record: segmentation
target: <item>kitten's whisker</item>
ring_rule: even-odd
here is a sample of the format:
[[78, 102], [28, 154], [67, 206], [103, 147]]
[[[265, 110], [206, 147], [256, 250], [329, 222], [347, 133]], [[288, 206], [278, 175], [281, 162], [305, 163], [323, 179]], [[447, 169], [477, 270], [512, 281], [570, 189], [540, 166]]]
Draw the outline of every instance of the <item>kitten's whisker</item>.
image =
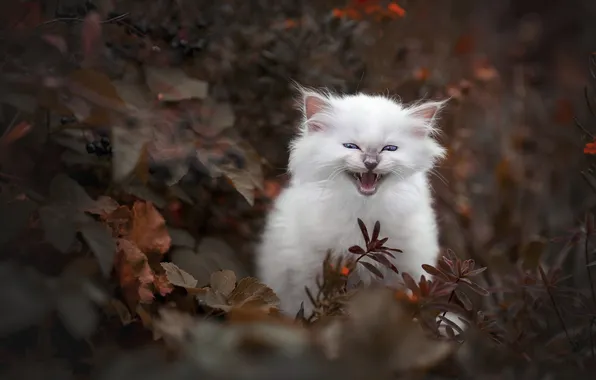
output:
[[439, 173], [436, 169], [433, 168], [429, 170], [429, 174], [433, 175], [439, 179], [444, 185], [449, 186], [448, 181], [443, 175]]

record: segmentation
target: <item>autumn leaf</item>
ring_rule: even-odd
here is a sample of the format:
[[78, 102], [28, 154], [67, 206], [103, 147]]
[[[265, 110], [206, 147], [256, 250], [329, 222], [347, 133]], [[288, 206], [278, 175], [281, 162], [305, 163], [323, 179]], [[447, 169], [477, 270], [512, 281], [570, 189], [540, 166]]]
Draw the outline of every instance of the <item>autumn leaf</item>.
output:
[[255, 195], [254, 196], [255, 186], [254, 182], [251, 177], [249, 172], [242, 170], [236, 168], [231, 165], [220, 165], [219, 168], [238, 192], [245, 198], [248, 203], [252, 206], [254, 205], [254, 201]]
[[232, 271], [221, 271], [213, 274], [211, 287], [206, 289], [205, 293], [197, 294], [197, 298], [205, 303], [210, 307], [222, 310], [227, 312], [234, 308], [250, 308], [261, 309], [268, 311], [273, 308], [277, 308], [279, 303], [279, 299], [272, 290], [257, 279], [253, 277], [248, 277], [241, 279], [234, 287], [235, 275]]
[[129, 239], [135, 242], [138, 248], [145, 252], [157, 252], [162, 254], [169, 250], [171, 244], [171, 240], [166, 227], [164, 219], [157, 209], [149, 202], [136, 201], [132, 208], [132, 227], [129, 235]]
[[134, 243], [126, 239], [118, 239], [117, 243], [118, 247], [118, 252], [116, 260], [116, 270], [121, 288], [124, 296], [130, 308], [134, 309], [139, 302], [144, 303], [150, 303], [154, 300], [153, 286], [163, 295], [168, 294], [172, 289], [165, 276], [156, 276], [150, 267], [146, 256]]
[[230, 270], [222, 270], [212, 274], [211, 277], [210, 285], [213, 290], [218, 292], [227, 297], [233, 291], [236, 286], [236, 276], [234, 272]]
[[110, 214], [116, 210], [119, 206], [118, 202], [108, 196], [101, 195], [97, 198], [90, 207], [84, 208], [83, 207], [83, 211], [96, 215], [101, 216], [106, 216]]
[[161, 264], [162, 268], [166, 271], [166, 275], [169, 282], [173, 285], [188, 288], [194, 288], [197, 284], [197, 280], [193, 276], [181, 269], [173, 263], [167, 262], [163, 262], [159, 264]]

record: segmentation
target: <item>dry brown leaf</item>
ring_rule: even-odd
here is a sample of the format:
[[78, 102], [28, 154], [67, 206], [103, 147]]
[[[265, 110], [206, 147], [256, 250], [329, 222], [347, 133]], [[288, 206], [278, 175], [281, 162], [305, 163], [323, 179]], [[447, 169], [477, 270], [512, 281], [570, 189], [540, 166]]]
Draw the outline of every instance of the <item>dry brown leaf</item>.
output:
[[96, 215], [101, 216], [106, 216], [110, 214], [116, 210], [119, 206], [118, 202], [108, 196], [104, 196], [102, 195], [97, 198], [91, 206], [83, 209], [83, 211]]
[[[236, 286], [227, 296], [221, 291], [219, 291], [217, 287], [225, 292], [229, 290], [230, 286], [235, 280], [235, 274], [233, 278], [227, 277], [223, 274], [217, 275], [222, 272], [216, 272], [212, 278], [212, 282], [211, 286], [208, 290], [197, 295], [197, 299], [204, 302], [210, 307], [222, 310], [227, 312], [234, 308], [246, 308], [259, 309], [269, 311], [278, 307], [279, 299], [271, 289], [253, 277], [247, 277], [240, 280]], [[230, 273], [233, 275], [232, 271], [221, 271]], [[215, 283], [215, 288], [212, 284]]]
[[166, 271], [166, 275], [169, 282], [173, 285], [188, 288], [195, 288], [197, 284], [197, 280], [191, 275], [184, 271], [174, 264], [169, 262], [162, 262], [161, 265], [164, 269]]
[[146, 82], [152, 92], [159, 100], [166, 101], [177, 101], [195, 98], [202, 99], [207, 98], [208, 88], [207, 82], [191, 78], [183, 71], [177, 68], [155, 67], [145, 67]]
[[166, 227], [164, 219], [157, 209], [149, 202], [136, 201], [133, 206], [132, 211], [133, 216], [132, 221], [132, 226], [129, 237], [143, 252], [159, 252], [161, 255], [168, 251], [171, 245], [171, 240]]
[[223, 270], [213, 273], [211, 276], [210, 285], [213, 290], [221, 294], [226, 297], [229, 296], [236, 286], [236, 276], [234, 272], [230, 270]]
[[129, 307], [134, 308], [139, 301], [144, 302], [150, 302], [154, 300], [153, 292], [149, 289], [149, 285], [154, 281], [154, 275], [148, 264], [146, 255], [132, 242], [126, 239], [120, 239], [117, 241], [118, 247], [118, 252], [115, 265], [122, 291]]
[[254, 196], [255, 187], [254, 183], [249, 172], [244, 170], [240, 170], [236, 168], [231, 165], [222, 165], [218, 167], [224, 175], [229, 179], [231, 183], [238, 192], [245, 198], [248, 203], [252, 206], [254, 205], [254, 201], [255, 195]]

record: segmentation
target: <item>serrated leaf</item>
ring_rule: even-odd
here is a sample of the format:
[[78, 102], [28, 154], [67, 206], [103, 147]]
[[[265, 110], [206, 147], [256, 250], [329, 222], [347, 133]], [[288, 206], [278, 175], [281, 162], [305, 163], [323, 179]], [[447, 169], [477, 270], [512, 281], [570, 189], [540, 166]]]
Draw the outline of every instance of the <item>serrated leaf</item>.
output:
[[83, 238], [97, 259], [102, 272], [104, 276], [109, 277], [112, 270], [117, 249], [116, 242], [113, 237], [110, 229], [102, 223], [92, 220], [87, 223], [85, 223], [80, 226], [80, 231]]
[[173, 263], [169, 262], [163, 262], [159, 264], [161, 264], [162, 268], [166, 271], [166, 275], [169, 282], [176, 286], [188, 288], [194, 288], [197, 284], [197, 280], [193, 276], [181, 269]]

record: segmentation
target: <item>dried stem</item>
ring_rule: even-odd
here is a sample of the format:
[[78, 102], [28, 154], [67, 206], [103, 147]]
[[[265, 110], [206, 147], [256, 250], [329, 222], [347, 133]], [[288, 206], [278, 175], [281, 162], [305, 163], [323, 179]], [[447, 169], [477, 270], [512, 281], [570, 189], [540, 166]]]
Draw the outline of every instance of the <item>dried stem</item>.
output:
[[575, 345], [570, 336], [567, 328], [563, 318], [552, 293], [550, 285], [543, 281], [553, 307], [559, 320], [560, 324], [564, 331], [567, 339], [569, 343], [573, 350], [575, 350]]

